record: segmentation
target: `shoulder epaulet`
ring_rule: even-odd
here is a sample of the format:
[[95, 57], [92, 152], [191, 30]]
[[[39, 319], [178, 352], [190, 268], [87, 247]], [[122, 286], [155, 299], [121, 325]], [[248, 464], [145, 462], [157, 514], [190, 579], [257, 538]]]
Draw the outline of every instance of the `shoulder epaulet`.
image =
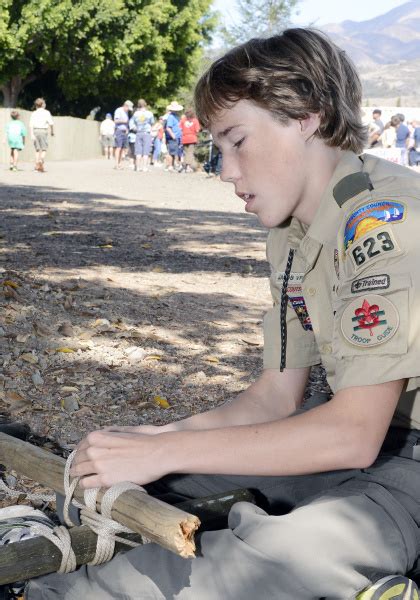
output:
[[364, 172], [358, 172], [349, 175], [340, 180], [333, 189], [333, 195], [335, 200], [339, 206], [341, 208], [344, 203], [361, 192], [367, 190], [373, 190], [374, 187], [368, 174]]

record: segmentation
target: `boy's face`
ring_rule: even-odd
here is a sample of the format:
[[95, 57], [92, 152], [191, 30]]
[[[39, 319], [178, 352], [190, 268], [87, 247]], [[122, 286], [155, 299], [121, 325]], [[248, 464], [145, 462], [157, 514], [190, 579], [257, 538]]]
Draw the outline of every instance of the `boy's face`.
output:
[[236, 194], [246, 202], [245, 211], [256, 214], [262, 224], [267, 227], [275, 227], [295, 213], [296, 209], [303, 200], [307, 183], [308, 166], [306, 144], [307, 135], [302, 130], [301, 121], [291, 120], [288, 125], [284, 125], [275, 120], [271, 113], [247, 100], [240, 100], [230, 108], [219, 113], [213, 120], [210, 128], [215, 142], [222, 152], [223, 158], [221, 180], [234, 183]]

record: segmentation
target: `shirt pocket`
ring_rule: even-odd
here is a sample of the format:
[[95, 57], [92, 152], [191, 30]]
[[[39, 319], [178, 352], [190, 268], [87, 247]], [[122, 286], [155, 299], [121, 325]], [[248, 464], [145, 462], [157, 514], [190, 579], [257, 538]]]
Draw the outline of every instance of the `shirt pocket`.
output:
[[408, 347], [409, 305], [409, 297], [411, 286], [411, 276], [407, 273], [389, 274], [381, 272], [357, 277], [339, 287], [334, 301], [333, 352], [337, 359], [354, 356], [371, 355], [403, 355], [407, 353]]

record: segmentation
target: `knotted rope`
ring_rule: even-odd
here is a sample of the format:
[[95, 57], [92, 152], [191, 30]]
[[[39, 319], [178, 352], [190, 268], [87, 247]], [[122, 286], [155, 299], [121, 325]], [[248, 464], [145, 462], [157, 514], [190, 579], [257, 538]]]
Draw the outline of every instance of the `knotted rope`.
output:
[[[76, 526], [69, 516], [69, 509], [71, 504], [80, 509], [80, 520], [82, 524], [88, 526], [97, 536], [97, 543], [95, 555], [89, 565], [97, 565], [108, 561], [113, 557], [116, 541], [135, 548], [139, 543], [123, 538], [117, 534], [122, 533], [134, 533], [131, 529], [113, 520], [111, 515], [113, 505], [120, 495], [129, 490], [136, 490], [147, 493], [144, 488], [131, 482], [121, 482], [110, 487], [104, 494], [101, 501], [99, 513], [96, 508], [98, 494], [101, 488], [88, 489], [84, 491], [84, 504], [80, 503], [73, 498], [75, 490], [81, 477], [77, 477], [70, 481], [70, 469], [77, 450], [74, 450], [69, 456], [66, 462], [64, 473], [64, 482], [65, 498], [63, 510], [64, 520], [68, 527]], [[31, 532], [36, 535], [40, 535], [50, 540], [61, 551], [62, 559], [58, 573], [69, 573], [77, 568], [76, 557], [71, 545], [71, 539], [69, 531], [66, 527], [62, 526], [51, 528], [47, 525], [32, 522], [29, 527]], [[13, 497], [19, 497], [23, 493], [12, 490], [0, 479], [0, 488]], [[42, 496], [38, 494], [26, 494], [28, 499], [33, 499], [51, 501], [55, 496]], [[142, 544], [151, 541], [142, 536]]]

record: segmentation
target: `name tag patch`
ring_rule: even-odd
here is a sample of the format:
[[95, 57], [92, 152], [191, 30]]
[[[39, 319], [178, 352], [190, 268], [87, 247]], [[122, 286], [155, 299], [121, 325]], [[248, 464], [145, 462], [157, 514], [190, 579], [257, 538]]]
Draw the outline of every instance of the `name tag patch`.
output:
[[359, 208], [351, 214], [346, 223], [344, 233], [344, 247], [346, 251], [356, 240], [361, 238], [371, 231], [386, 224], [400, 223], [405, 219], [407, 210], [406, 205], [400, 202], [388, 201], [384, 200], [366, 204]]
[[394, 304], [388, 299], [378, 295], [371, 294], [357, 298], [349, 303], [343, 313], [341, 320], [341, 330], [344, 337], [349, 343], [359, 347], [370, 347], [379, 345], [388, 341], [394, 336], [398, 329], [399, 325], [399, 314]]
[[[302, 283], [304, 279], [305, 273], [291, 272], [293, 273], [290, 273], [289, 281], [289, 285], [292, 284], [298, 284]], [[285, 274], [284, 272], [276, 272], [274, 276], [275, 283], [281, 287], [283, 283], [284, 278]]]
[[305, 300], [303, 296], [289, 296], [289, 300], [291, 305], [295, 311], [302, 326], [304, 330], [309, 331], [313, 331], [311, 320], [307, 309]]
[[352, 282], [351, 289], [351, 293], [359, 293], [365, 291], [372, 291], [381, 289], [385, 289], [389, 288], [390, 282], [390, 276], [386, 274], [381, 275], [376, 275], [368, 277], [361, 278], [356, 280]]

